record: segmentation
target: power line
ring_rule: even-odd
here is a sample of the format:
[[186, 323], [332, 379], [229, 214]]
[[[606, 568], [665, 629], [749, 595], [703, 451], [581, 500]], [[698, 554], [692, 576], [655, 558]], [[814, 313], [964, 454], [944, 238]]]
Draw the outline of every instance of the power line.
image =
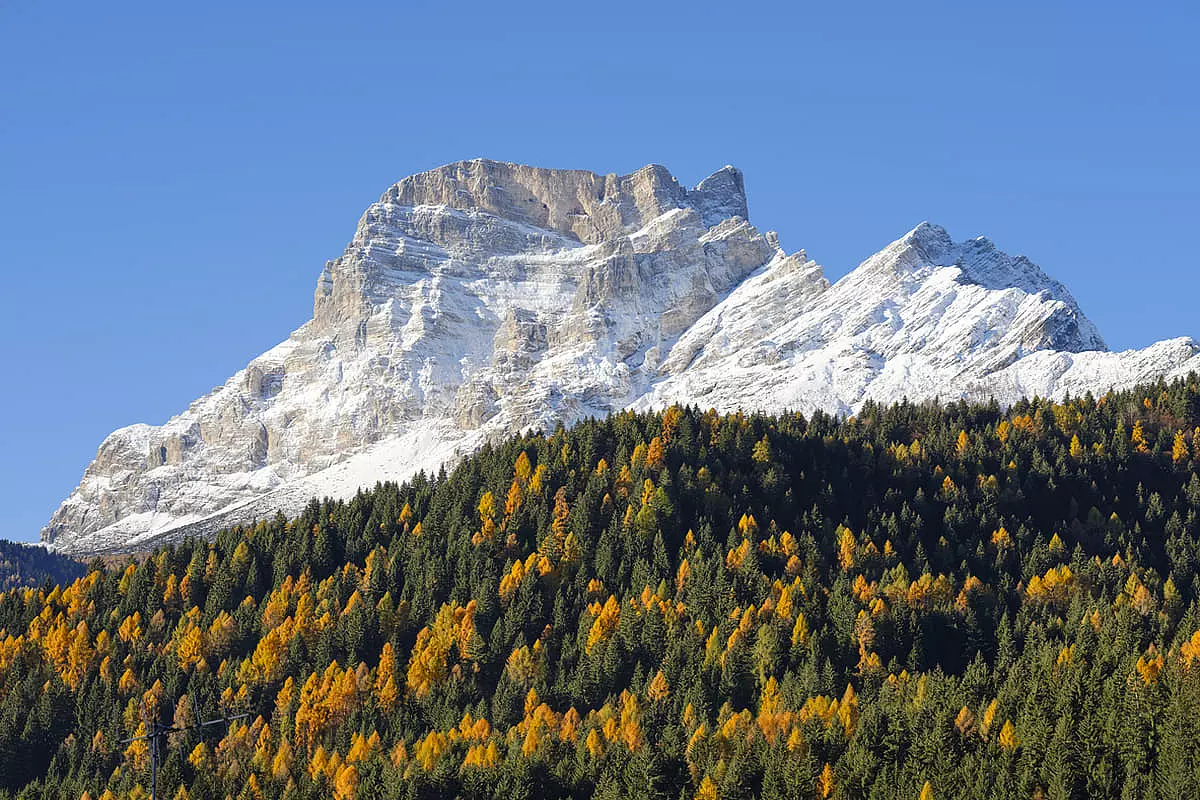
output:
[[157, 775], [159, 763], [159, 743], [162, 738], [174, 733], [192, 731], [201, 731], [210, 726], [221, 724], [227, 725], [234, 720], [249, 718], [250, 714], [244, 713], [231, 716], [223, 715], [219, 718], [205, 721], [200, 719], [199, 710], [193, 696], [192, 701], [194, 722], [189, 725], [165, 725], [148, 719], [145, 710], [145, 705], [142, 706], [143, 722], [146, 728], [146, 734], [122, 739], [121, 744], [130, 744], [137, 741], [149, 741], [151, 768], [151, 787], [150, 800], [157, 800]]

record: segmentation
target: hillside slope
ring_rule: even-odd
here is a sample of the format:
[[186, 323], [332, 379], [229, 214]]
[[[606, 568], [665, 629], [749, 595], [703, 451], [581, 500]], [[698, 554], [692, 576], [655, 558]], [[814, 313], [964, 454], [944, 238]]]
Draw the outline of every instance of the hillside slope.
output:
[[168, 796], [296, 798], [822, 798], [1011, 797], [1180, 798], [1200, 793], [1200, 583], [1200, 379], [1056, 403], [863, 406], [856, 418], [723, 415], [674, 407], [659, 415], [625, 414], [485, 446], [442, 478], [383, 485], [345, 501], [311, 502], [300, 515], [185, 543], [52, 592], [8, 592], [0, 605], [0, 796], [133, 797], [147, 781], [145, 750], [116, 743], [138, 729], [140, 707], [161, 721], [187, 724], [195, 701], [205, 715], [244, 710], [251, 718], [205, 740], [178, 736], [165, 751], [161, 782]]
[[48, 582], [66, 584], [83, 575], [85, 571], [83, 563], [71, 558], [49, 551], [43, 547], [0, 540], [0, 591], [21, 587], [39, 587]]

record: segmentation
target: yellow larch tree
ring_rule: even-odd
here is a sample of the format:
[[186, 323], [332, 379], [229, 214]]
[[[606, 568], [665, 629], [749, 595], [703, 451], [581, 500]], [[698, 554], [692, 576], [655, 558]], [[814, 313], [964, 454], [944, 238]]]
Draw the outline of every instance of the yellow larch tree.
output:
[[527, 486], [530, 481], [532, 473], [532, 467], [531, 462], [526, 452], [523, 449], [515, 461], [514, 468], [514, 478], [523, 486]]
[[149, 747], [145, 738], [137, 738], [147, 736], [147, 729], [144, 722], [139, 724], [133, 733], [133, 739], [123, 753], [125, 757], [132, 765], [135, 770], [143, 770], [146, 766], [149, 754]]
[[442, 606], [431, 625], [421, 630], [414, 645], [407, 672], [407, 683], [409, 690], [419, 697], [425, 696], [446, 678], [449, 666], [448, 659], [455, 655], [459, 661], [468, 659], [468, 647], [472, 636], [475, 632], [474, 621], [476, 602], [472, 599], [466, 606], [462, 606], [456, 601]]
[[585, 748], [594, 761], [604, 755], [604, 746], [600, 735], [597, 729], [594, 728], [589, 731], [585, 741]]
[[636, 696], [630, 692], [626, 691], [622, 693], [622, 702], [620, 732], [621, 738], [631, 752], [638, 752], [646, 742], [643, 730], [640, 724], [641, 720], [641, 712]]
[[1010, 719], [1006, 720], [1002, 728], [998, 738], [998, 742], [1001, 747], [1006, 750], [1011, 751], [1015, 750], [1020, 744], [1020, 740]]
[[518, 479], [514, 477], [506, 496], [505, 509], [505, 517], [509, 518], [519, 510], [523, 502], [524, 498], [520, 483]]
[[1137, 673], [1146, 686], [1156, 683], [1165, 663], [1163, 656], [1159, 654], [1155, 645], [1151, 644], [1146, 653], [1138, 658], [1135, 667]]
[[[586, 645], [586, 651], [590, 654], [597, 644], [610, 638], [615, 630], [620, 618], [620, 607], [614, 595], [610, 595], [601, 608], [597, 607], [593, 611], [595, 618], [589, 633]], [[593, 604], [594, 607], [599, 604]]]
[[843, 571], [848, 571], [854, 566], [857, 543], [853, 532], [843, 526], [840, 525], [836, 533], [838, 549], [838, 560]]
[[1070, 455], [1073, 460], [1078, 461], [1082, 460], [1086, 452], [1079, 439], [1078, 435], [1073, 435], [1070, 443], [1069, 450]]
[[983, 739], [987, 739], [997, 711], [998, 700], [993, 699], [985, 709], [981, 723], [979, 726], [979, 733]]
[[816, 782], [816, 789], [818, 797], [823, 799], [831, 796], [835, 787], [835, 778], [833, 769], [829, 763], [825, 763], [823, 768]]
[[334, 780], [334, 797], [338, 800], [354, 800], [359, 782], [359, 774], [357, 768], [352, 764], [346, 764], [339, 769]]
[[707, 774], [702, 779], [695, 795], [695, 800], [719, 800], [719, 795], [716, 785]]
[[656, 701], [666, 699], [670, 694], [670, 688], [667, 680], [662, 670], [660, 668], [651, 681], [647, 690], [647, 695], [651, 700]]
[[294, 758], [294, 753], [291, 746], [286, 737], [282, 737], [279, 747], [272, 759], [271, 770], [272, 777], [277, 781], [284, 782], [290, 777], [290, 773]]
[[1135, 423], [1131, 436], [1131, 443], [1136, 453], [1148, 453], [1148, 444], [1146, 439], [1141, 421]]
[[646, 451], [645, 462], [645, 466], [652, 470], [659, 470], [663, 467], [665, 459], [664, 447], [661, 438], [656, 436], [651, 441]]
[[956, 717], [954, 724], [961, 736], [968, 736], [975, 731], [975, 718], [972, 712], [965, 706], [963, 706]]
[[1174, 464], [1178, 465], [1187, 462], [1190, 458], [1190, 450], [1186, 440], [1182, 431], [1176, 431], [1172, 449], [1172, 459]]
[[496, 535], [496, 524], [494, 519], [495, 511], [495, 499], [492, 491], [487, 491], [482, 495], [477, 508], [481, 521], [481, 529], [473, 535], [473, 544], [478, 545], [485, 542], [490, 542], [494, 540]]

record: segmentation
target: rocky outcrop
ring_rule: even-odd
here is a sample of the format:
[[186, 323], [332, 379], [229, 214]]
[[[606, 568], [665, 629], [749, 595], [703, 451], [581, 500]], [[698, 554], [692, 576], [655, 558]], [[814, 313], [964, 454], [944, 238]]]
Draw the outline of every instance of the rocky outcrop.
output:
[[318, 278], [312, 320], [163, 426], [137, 425], [114, 432], [41, 535], [50, 546], [80, 554], [142, 548], [163, 537], [210, 533], [219, 525], [296, 510], [311, 496], [349, 496], [361, 486], [435, 469], [496, 437], [622, 410], [686, 402], [714, 408], [851, 412], [867, 399], [997, 397], [1006, 403], [1022, 395], [1096, 391], [1200, 367], [1196, 344], [1182, 339], [1131, 353], [1111, 353], [1068, 291], [1023, 257], [1008, 256], [984, 238], [956, 242], [937, 226], [921, 224], [832, 286], [803, 251], [787, 255], [776, 237], [750, 225], [742, 174], [727, 166], [689, 190], [658, 165], [622, 177], [475, 160], [404, 178], [367, 209], [342, 257], [327, 263]]

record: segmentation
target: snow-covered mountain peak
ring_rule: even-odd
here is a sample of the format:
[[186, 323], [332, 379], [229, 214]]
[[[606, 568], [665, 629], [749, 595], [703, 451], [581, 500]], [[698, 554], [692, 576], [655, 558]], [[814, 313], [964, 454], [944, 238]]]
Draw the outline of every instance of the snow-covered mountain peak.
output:
[[855, 282], [869, 281], [888, 291], [897, 282], [904, 285], [914, 286], [937, 267], [953, 264], [957, 250], [955, 244], [945, 229], [927, 222], [922, 223], [869, 257], [842, 280], [851, 279]]
[[955, 243], [946, 229], [928, 221], [923, 221], [898, 241], [917, 250], [926, 259], [933, 263], [942, 263], [955, 248]]
[[[1063, 284], [1051, 278], [1025, 256], [1012, 256], [998, 249], [991, 240], [982, 236], [957, 243], [943, 227], [925, 221], [866, 260], [840, 281], [835, 289], [857, 295], [860, 305], [873, 297], [878, 304], [894, 304], [899, 298], [934, 293], [943, 298], [988, 297], [990, 303], [1025, 304], [1026, 309], [1037, 308], [1037, 323], [1028, 325], [1022, 337], [1023, 352], [1046, 348], [1076, 352], [1107, 349], [1100, 332], [1083, 313], [1075, 299]], [[969, 286], [987, 290], [983, 295], [966, 291]]]
[[699, 211], [703, 224], [708, 227], [715, 225], [726, 219], [736, 217], [749, 221], [749, 215], [742, 173], [733, 166], [728, 165], [704, 179], [689, 194], [689, 198]]
[[1028, 394], [1096, 391], [1200, 368], [1197, 343], [1178, 339], [1140, 351], [1110, 353], [1069, 292], [1026, 258], [1008, 256], [983, 237], [957, 243], [939, 226], [923, 222], [832, 285], [803, 250], [787, 255], [776, 236], [750, 224], [743, 175], [728, 165], [687, 190], [664, 167], [652, 164], [627, 175], [545, 169], [479, 159], [451, 164], [402, 179], [366, 210], [342, 256], [326, 263], [317, 282], [312, 319], [163, 426], [134, 425], [114, 432], [42, 533], [55, 548], [85, 553], [142, 548], [158, 538], [211, 533], [220, 526], [298, 509], [312, 496], [349, 496], [362, 486], [436, 469], [495, 438], [626, 409], [648, 409], [680, 402], [728, 410], [852, 412], [868, 399], [995, 397], [1006, 403]]
[[1040, 267], [1022, 255], [1012, 256], [998, 249], [989, 238], [983, 235], [957, 243], [944, 227], [924, 221], [863, 264], [881, 266], [897, 272], [910, 271], [928, 271], [939, 267], [956, 266], [962, 271], [962, 280], [993, 290], [1019, 289], [1030, 294], [1045, 293], [1047, 298], [1061, 301], [1077, 309], [1078, 305], [1064, 285], [1046, 275]]

